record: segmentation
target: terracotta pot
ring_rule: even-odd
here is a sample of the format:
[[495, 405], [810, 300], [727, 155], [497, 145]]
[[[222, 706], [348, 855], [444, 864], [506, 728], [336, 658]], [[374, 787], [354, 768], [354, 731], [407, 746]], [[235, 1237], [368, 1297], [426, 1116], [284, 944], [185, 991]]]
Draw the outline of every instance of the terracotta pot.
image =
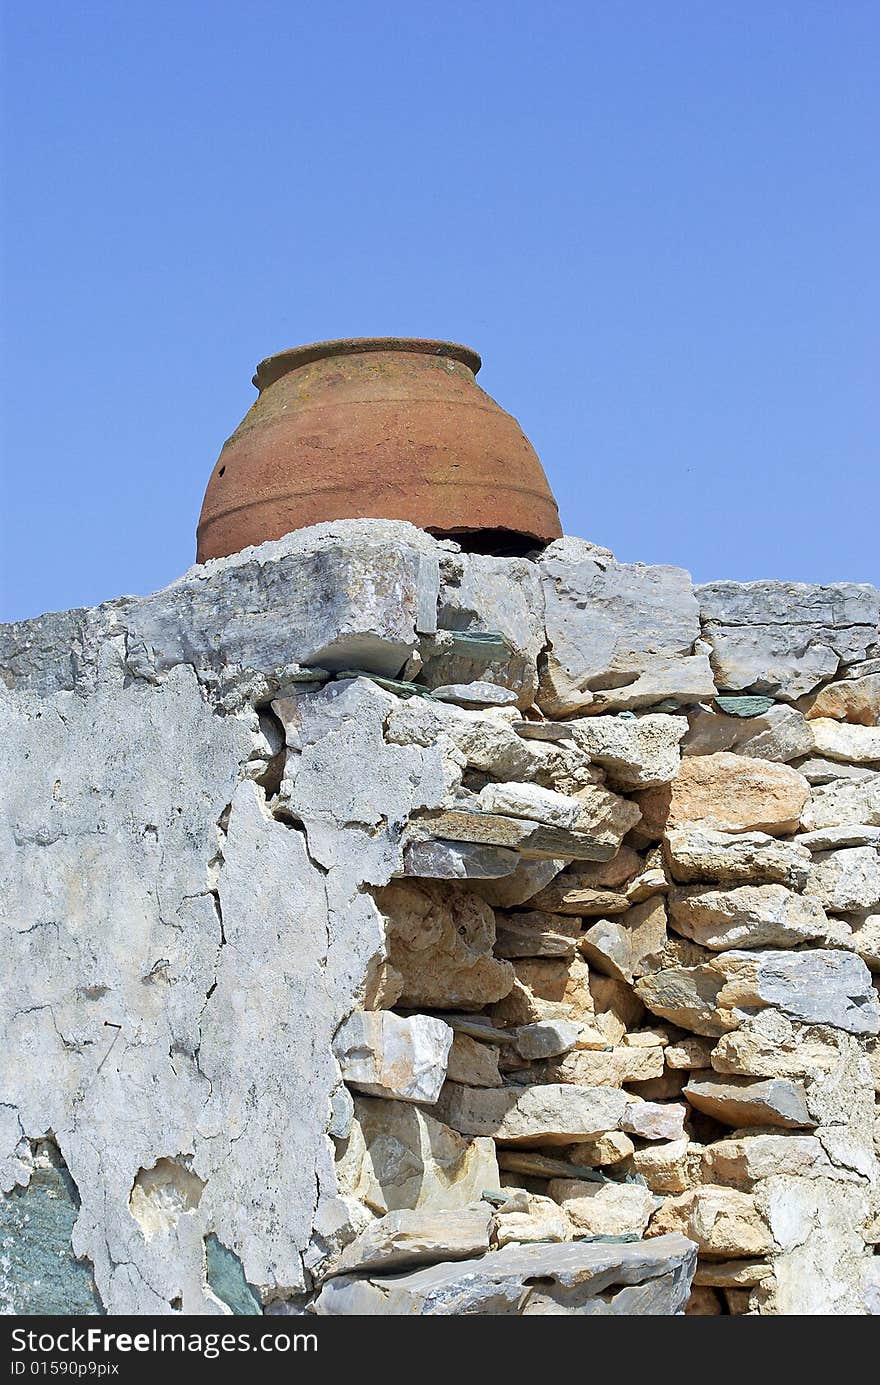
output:
[[442, 342], [381, 338], [327, 342], [286, 351], [262, 361], [253, 379], [260, 396], [224, 447], [208, 483], [198, 529], [198, 562], [222, 556], [322, 521], [362, 517], [404, 519], [438, 535], [456, 536], [469, 547], [514, 551], [550, 541], [561, 534], [557, 508], [539, 460], [516, 421], [475, 384], [481, 357], [466, 347]]

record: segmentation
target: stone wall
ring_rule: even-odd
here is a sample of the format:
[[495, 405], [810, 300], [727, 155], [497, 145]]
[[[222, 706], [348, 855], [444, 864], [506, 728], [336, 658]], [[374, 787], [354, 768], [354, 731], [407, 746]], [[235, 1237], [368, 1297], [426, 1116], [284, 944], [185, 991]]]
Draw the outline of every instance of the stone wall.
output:
[[469, 555], [402, 522], [354, 521], [320, 526], [193, 570], [164, 591], [0, 628], [2, 694], [0, 861], [5, 962], [0, 1139], [5, 1311], [91, 1313], [865, 1314], [880, 1311], [876, 1036], [880, 1027], [880, 593], [868, 586], [721, 582], [695, 588], [683, 569], [619, 564], [607, 550], [567, 537], [529, 559]]

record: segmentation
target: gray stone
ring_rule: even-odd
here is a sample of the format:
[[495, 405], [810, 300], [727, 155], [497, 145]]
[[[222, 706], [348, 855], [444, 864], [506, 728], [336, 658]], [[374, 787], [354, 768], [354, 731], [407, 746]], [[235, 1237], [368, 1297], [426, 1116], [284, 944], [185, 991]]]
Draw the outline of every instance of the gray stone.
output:
[[[681, 745], [683, 755], [702, 755], [730, 751], [753, 758], [787, 763], [812, 752], [815, 743], [809, 724], [801, 712], [790, 706], [781, 703], [772, 705], [765, 713], [744, 719], [740, 716], [710, 711], [699, 706], [688, 714], [689, 730]], [[721, 699], [716, 699], [716, 707], [721, 705]]]
[[4, 667], [7, 685], [42, 694], [64, 689], [92, 690], [97, 684], [99, 659], [116, 648], [120, 665], [134, 678], [152, 681], [177, 665], [189, 664], [201, 674], [226, 672], [236, 667], [271, 676], [284, 665], [318, 665], [328, 670], [356, 665], [378, 673], [396, 675], [418, 643], [419, 633], [435, 630], [439, 572], [436, 542], [406, 522], [349, 520], [323, 524], [294, 532], [277, 541], [194, 568], [164, 590], [142, 599], [122, 598], [89, 611], [66, 612], [0, 628], [0, 667]]
[[697, 826], [669, 829], [664, 838], [664, 854], [675, 880], [684, 884], [694, 883], [745, 884], [775, 883], [800, 888], [805, 884], [811, 864], [811, 857], [802, 838], [792, 841], [780, 840], [760, 832], [733, 834], [719, 832]]
[[876, 640], [880, 605], [880, 592], [870, 586], [847, 583], [823, 586], [771, 581], [739, 583], [722, 581], [696, 587], [704, 638], [712, 645], [712, 665], [720, 689], [727, 691], [749, 690], [792, 700], [812, 691], [819, 683], [836, 675], [841, 664], [861, 659]]
[[464, 1264], [444, 1265], [383, 1279], [374, 1275], [358, 1279], [342, 1277], [329, 1281], [318, 1298], [315, 1311], [320, 1315], [599, 1315], [682, 1315], [696, 1265], [696, 1246], [681, 1235], [675, 1234], [640, 1243], [594, 1244], [576, 1242], [559, 1245], [510, 1245]]
[[483, 554], [444, 554], [442, 559], [437, 636], [421, 642], [423, 665], [420, 676], [429, 687], [485, 680], [513, 691], [524, 709], [533, 702], [537, 686], [537, 660], [544, 644], [543, 599], [536, 565], [522, 558], [497, 557]]
[[573, 957], [577, 950], [577, 943], [580, 936], [580, 919], [533, 910], [521, 913], [496, 914], [496, 932], [495, 955], [504, 958], [537, 957]]
[[843, 780], [857, 781], [870, 779], [875, 772], [868, 767], [852, 765], [819, 757], [811, 757], [798, 761], [796, 767], [812, 785], [824, 785]]
[[813, 863], [805, 889], [806, 893], [830, 911], [844, 913], [868, 911], [880, 905], [880, 851], [876, 845], [865, 845], [817, 853], [813, 858]]
[[611, 716], [584, 717], [569, 723], [575, 744], [589, 756], [590, 760], [602, 766], [620, 789], [645, 788], [670, 783], [678, 772], [680, 760], [679, 743], [687, 730], [687, 722], [682, 716], [648, 715], [630, 720]]
[[643, 976], [635, 984], [635, 993], [649, 1011], [697, 1033], [712, 1037], [720, 1036], [735, 1026], [735, 1020], [718, 1012], [717, 999], [724, 982], [712, 964], [689, 967], [665, 967]]
[[743, 718], [751, 718], [763, 715], [773, 706], [773, 699], [765, 696], [726, 696], [720, 695], [715, 700], [715, 705], [722, 713]]
[[427, 879], [498, 879], [511, 876], [517, 868], [520, 858], [516, 852], [503, 848], [476, 843], [445, 841], [441, 839], [430, 839], [412, 843], [404, 849], [403, 875]]
[[563, 1054], [576, 1047], [583, 1026], [575, 1022], [561, 1019], [539, 1021], [517, 1028], [514, 1033], [514, 1045], [520, 1056], [529, 1061], [545, 1059]]
[[619, 1127], [627, 1106], [627, 1096], [621, 1091], [605, 1087], [581, 1087], [564, 1083], [532, 1087], [507, 1087], [499, 1089], [472, 1089], [447, 1082], [436, 1106], [436, 1113], [441, 1120], [465, 1135], [490, 1136], [501, 1144], [527, 1145], [563, 1144], [590, 1138]]
[[828, 920], [819, 900], [794, 893], [781, 884], [762, 885], [743, 885], [727, 889], [696, 887], [673, 890], [668, 897], [669, 918], [676, 931], [713, 951], [735, 948], [792, 947], [828, 936]]
[[854, 1034], [875, 1034], [880, 1032], [880, 1002], [867, 967], [857, 956], [841, 951], [768, 951], [760, 953], [736, 952], [723, 953], [713, 960], [712, 967], [725, 981], [724, 991], [718, 997], [718, 1004], [744, 1008], [773, 1006], [789, 1017], [811, 1024], [826, 1024]]
[[815, 1122], [810, 1118], [803, 1083], [785, 1078], [765, 1080], [742, 1077], [721, 1077], [713, 1074], [692, 1077], [682, 1091], [692, 1106], [724, 1124], [739, 1127], [771, 1125], [791, 1129], [814, 1126]]
[[517, 851], [527, 858], [553, 860], [560, 858], [591, 860], [605, 860], [614, 854], [615, 846], [588, 832], [577, 832], [520, 817], [455, 808], [432, 814], [413, 818], [409, 827], [414, 839], [434, 837], [498, 846]]
[[[705, 656], [690, 655], [699, 633], [698, 609], [688, 573], [678, 568], [619, 564], [577, 540], [563, 539], [549, 546], [539, 560], [545, 600], [548, 648], [538, 701], [548, 715], [563, 716], [594, 706], [598, 709], [649, 705], [667, 696], [693, 702], [716, 692]], [[642, 691], [633, 691], [640, 679]]]
[[333, 1049], [345, 1081], [358, 1090], [369, 1095], [430, 1104], [436, 1101], [446, 1076], [447, 1062], [454, 1032], [439, 1019], [422, 1015], [405, 1018], [385, 1010], [355, 1011], [340, 1027], [333, 1040]]
[[479, 1201], [484, 1191], [497, 1191], [500, 1185], [495, 1149], [492, 1139], [467, 1139], [416, 1105], [364, 1097], [355, 1097], [355, 1119], [350, 1136], [340, 1148], [335, 1174], [342, 1193], [357, 1198], [378, 1214], [407, 1208], [437, 1211], [463, 1208]]
[[580, 944], [580, 950], [592, 967], [604, 974], [625, 982], [631, 982], [633, 978], [633, 957], [630, 933], [625, 924], [609, 919], [601, 919], [584, 932]]
[[434, 688], [430, 695], [437, 700], [454, 703], [468, 707], [516, 705], [517, 695], [512, 690], [484, 681], [476, 681], [471, 683], [452, 684]]
[[0, 1307], [4, 1314], [62, 1316], [103, 1314], [104, 1310], [89, 1262], [78, 1260], [70, 1242], [80, 1206], [78, 1192], [54, 1146], [46, 1142], [39, 1147], [28, 1185], [7, 1193], [0, 1201], [0, 1242], [4, 1251], [0, 1268]]
[[480, 1206], [439, 1211], [403, 1209], [392, 1212], [370, 1223], [360, 1235], [344, 1249], [332, 1273], [364, 1273], [375, 1269], [396, 1270], [439, 1261], [460, 1260], [484, 1254], [489, 1251], [489, 1228], [493, 1213], [487, 1203]]
[[807, 832], [821, 828], [852, 824], [880, 826], [880, 773], [873, 773], [856, 781], [838, 780], [815, 788], [810, 802], [802, 815], [802, 825]]
[[845, 847], [880, 846], [880, 826], [847, 825], [818, 829], [798, 836], [797, 844], [808, 849], [812, 853], [830, 851]]
[[521, 859], [512, 876], [497, 880], [475, 881], [473, 888], [488, 904], [500, 909], [513, 909], [532, 902], [539, 892], [557, 876], [566, 863], [564, 859]]
[[233, 1315], [262, 1316], [263, 1308], [260, 1299], [246, 1280], [240, 1259], [221, 1242], [212, 1232], [205, 1239], [207, 1285], [211, 1290], [230, 1310]]

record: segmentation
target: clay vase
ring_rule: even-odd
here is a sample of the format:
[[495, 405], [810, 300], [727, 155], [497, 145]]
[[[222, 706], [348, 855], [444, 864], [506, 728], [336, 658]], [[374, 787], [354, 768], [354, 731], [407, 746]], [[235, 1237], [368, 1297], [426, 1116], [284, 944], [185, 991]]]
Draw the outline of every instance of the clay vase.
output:
[[207, 486], [198, 529], [198, 562], [223, 556], [320, 522], [348, 518], [401, 518], [437, 535], [455, 537], [467, 547], [489, 551], [521, 552], [561, 536], [557, 507], [537, 455], [515, 420], [475, 384], [481, 357], [464, 346], [435, 341], [381, 338], [326, 342], [285, 351], [261, 362], [253, 379], [260, 395], [223, 449]]

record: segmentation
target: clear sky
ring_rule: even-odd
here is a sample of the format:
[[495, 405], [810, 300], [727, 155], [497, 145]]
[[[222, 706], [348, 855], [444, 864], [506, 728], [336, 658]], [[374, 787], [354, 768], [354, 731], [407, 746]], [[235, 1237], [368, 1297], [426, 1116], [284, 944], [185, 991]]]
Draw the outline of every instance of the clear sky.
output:
[[880, 396], [877, 389], [880, 222], [880, 7], [875, 0], [540, 0], [252, 0], [50, 0], [42, 5], [6, 4], [4, 47], [3, 620], [163, 586], [191, 564], [202, 489], [221, 445], [254, 398], [250, 378], [257, 359], [287, 346], [338, 336], [402, 334], [461, 340], [483, 353], [482, 385], [520, 419], [549, 473], [567, 530], [612, 548], [620, 559], [683, 564], [701, 581], [716, 577], [880, 581]]

